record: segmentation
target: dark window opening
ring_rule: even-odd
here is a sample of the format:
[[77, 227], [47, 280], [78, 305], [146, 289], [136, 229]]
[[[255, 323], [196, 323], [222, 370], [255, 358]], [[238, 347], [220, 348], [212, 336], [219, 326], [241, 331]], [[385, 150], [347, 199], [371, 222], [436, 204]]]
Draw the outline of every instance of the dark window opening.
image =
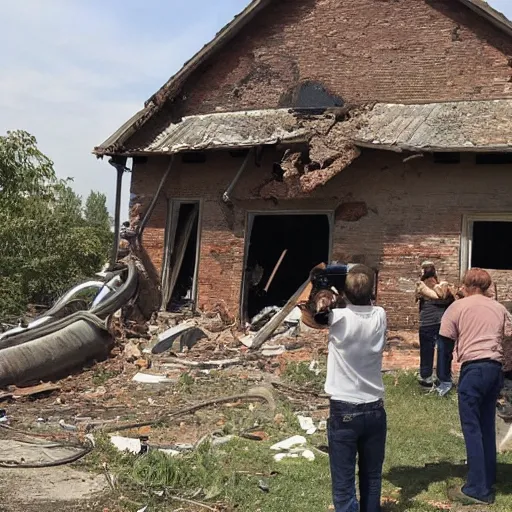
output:
[[434, 163], [441, 164], [456, 164], [460, 163], [461, 157], [460, 153], [456, 152], [434, 152], [433, 157]]
[[195, 284], [197, 260], [197, 251], [199, 227], [199, 203], [172, 203], [172, 213], [168, 221], [164, 259], [164, 268], [162, 276], [162, 289], [163, 301], [168, 311], [176, 311], [186, 307], [195, 308]]
[[249, 151], [248, 149], [236, 149], [238, 150], [233, 150], [229, 151], [229, 155], [233, 158], [245, 158], [247, 155]]
[[283, 94], [279, 102], [279, 107], [288, 107], [300, 110], [302, 109], [309, 110], [307, 109], [317, 110], [321, 112], [327, 108], [343, 107], [345, 103], [341, 97], [331, 93], [319, 82], [311, 81], [306, 81], [293, 87]]
[[473, 225], [473, 229], [471, 259], [471, 267], [476, 267], [495, 270], [512, 270], [512, 222], [488, 221], [476, 221]]
[[133, 164], [140, 165], [145, 165], [148, 161], [148, 157], [144, 156], [134, 156], [133, 159]]
[[191, 164], [198, 163], [205, 163], [206, 161], [206, 154], [202, 152], [185, 152], [187, 153], [182, 153], [182, 162]]
[[249, 236], [250, 240], [246, 263], [243, 311], [244, 320], [249, 320], [265, 308], [271, 306], [282, 307], [306, 280], [311, 270], [320, 263], [328, 263], [330, 240], [330, 224], [328, 215], [302, 215], [256, 215]]
[[481, 165], [493, 165], [512, 164], [512, 153], [477, 153], [475, 159], [476, 157], [476, 164]]

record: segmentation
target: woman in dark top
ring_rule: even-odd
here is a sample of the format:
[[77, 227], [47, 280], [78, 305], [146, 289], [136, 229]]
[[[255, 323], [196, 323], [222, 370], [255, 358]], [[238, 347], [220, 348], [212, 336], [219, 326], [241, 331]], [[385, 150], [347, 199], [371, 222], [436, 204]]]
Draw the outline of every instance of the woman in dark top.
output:
[[452, 387], [451, 370], [453, 343], [449, 340], [442, 339], [439, 335], [441, 320], [445, 311], [455, 298], [446, 283], [440, 283], [433, 263], [425, 261], [422, 265], [422, 273], [421, 280], [416, 289], [416, 298], [419, 303], [419, 314], [420, 326], [419, 330], [420, 352], [420, 369], [419, 384], [425, 387], [433, 387], [436, 383], [433, 373], [434, 354], [436, 343], [438, 348], [437, 367], [437, 376], [439, 383], [437, 390], [441, 396], [446, 395]]

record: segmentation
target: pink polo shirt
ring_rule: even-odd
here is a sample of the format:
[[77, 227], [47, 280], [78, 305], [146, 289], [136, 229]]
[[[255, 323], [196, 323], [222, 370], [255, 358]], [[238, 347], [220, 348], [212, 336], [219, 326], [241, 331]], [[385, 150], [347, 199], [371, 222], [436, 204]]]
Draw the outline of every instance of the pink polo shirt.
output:
[[483, 359], [491, 359], [499, 362], [503, 362], [503, 350], [502, 343], [504, 336], [510, 336], [512, 332], [509, 313], [503, 305], [493, 299], [477, 294], [456, 301], [446, 310], [441, 322], [440, 334], [457, 342], [455, 350], [458, 362], [463, 363]]

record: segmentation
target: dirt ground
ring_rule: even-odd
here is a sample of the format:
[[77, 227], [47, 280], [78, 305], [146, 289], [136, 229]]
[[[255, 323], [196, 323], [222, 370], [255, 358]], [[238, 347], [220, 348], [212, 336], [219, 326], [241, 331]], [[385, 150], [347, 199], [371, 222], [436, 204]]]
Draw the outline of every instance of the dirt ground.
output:
[[[280, 340], [279, 344], [287, 344], [290, 349], [277, 356], [267, 357], [252, 354], [231, 334], [225, 332], [200, 341], [190, 351], [149, 355], [142, 350], [151, 342], [146, 339], [129, 340], [141, 351], [132, 356], [124, 349], [129, 341], [123, 338], [108, 360], [91, 365], [57, 382], [59, 390], [18, 398], [5, 395], [0, 408], [5, 410], [11, 430], [0, 428], [0, 459], [22, 462], [50, 462], [59, 454], [41, 450], [34, 456], [34, 446], [22, 443], [38, 441], [54, 442], [83, 440], [86, 432], [97, 432], [127, 422], [151, 422], [165, 413], [210, 399], [243, 393], [255, 386], [265, 386], [272, 389], [272, 383], [280, 381], [282, 374], [290, 363], [325, 360], [327, 346], [325, 332], [290, 340]], [[48, 468], [26, 469], [14, 468], [0, 469], [0, 512], [41, 512], [97, 510], [108, 512], [123, 510], [118, 500], [111, 500], [109, 494], [111, 490], [104, 474], [98, 473], [97, 468], [101, 466], [101, 453], [94, 453], [76, 464]], [[144, 427], [125, 431], [120, 434], [130, 437], [146, 436], [153, 445], [169, 446], [178, 443], [195, 443], [205, 435], [224, 428], [229, 424], [233, 428], [246, 428], [257, 412], [248, 419], [236, 401], [221, 408], [212, 408], [179, 418], [163, 426]], [[415, 357], [414, 337], [409, 334], [393, 333], [387, 357], [393, 365], [395, 360], [389, 354], [398, 352], [396, 357]], [[159, 384], [134, 383], [133, 376], [140, 372], [167, 377], [168, 382]], [[227, 368], [205, 369], [186, 364], [238, 359], [239, 363]], [[326, 405], [312, 408], [316, 420], [325, 419]], [[86, 460], [95, 456], [96, 472], [92, 471]], [[406, 349], [396, 349], [397, 343], [406, 341]], [[292, 393], [287, 399], [292, 403], [295, 399]], [[175, 358], [185, 363], [176, 365]]]

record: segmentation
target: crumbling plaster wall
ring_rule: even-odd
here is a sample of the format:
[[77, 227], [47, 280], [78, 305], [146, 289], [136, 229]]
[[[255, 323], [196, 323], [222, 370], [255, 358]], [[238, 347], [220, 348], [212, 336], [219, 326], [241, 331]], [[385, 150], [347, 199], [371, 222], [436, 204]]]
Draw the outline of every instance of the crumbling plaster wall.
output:
[[[211, 152], [204, 164], [182, 164], [179, 158], [165, 190], [165, 196], [186, 199], [202, 198], [201, 235], [198, 301], [200, 309], [210, 309], [223, 301], [234, 314], [238, 313], [244, 251], [244, 231], [247, 211], [298, 210], [331, 210], [336, 212], [333, 253], [333, 259], [365, 263], [379, 269], [379, 302], [387, 309], [391, 328], [416, 328], [417, 312], [413, 292], [419, 262], [427, 258], [435, 261], [442, 276], [454, 281], [459, 279], [459, 251], [462, 217], [464, 213], [504, 213], [512, 211], [512, 176], [507, 165], [475, 166], [473, 155], [463, 155], [462, 163], [455, 165], [434, 164], [429, 156], [404, 163], [402, 155], [387, 152], [366, 150], [354, 163], [322, 187], [294, 199], [284, 199], [278, 195], [282, 190], [277, 186], [276, 197], [260, 198], [262, 186], [271, 182], [272, 163], [281, 157], [268, 149], [259, 167], [250, 165], [232, 194], [234, 204], [231, 208], [222, 203], [221, 197], [242, 163], [242, 159], [229, 156], [227, 152]], [[131, 191], [148, 204], [168, 163], [165, 159], [155, 158], [134, 168]], [[160, 271], [163, 254], [166, 202], [161, 198], [144, 236], [144, 244], [156, 267]], [[499, 272], [499, 298], [512, 300], [512, 272]], [[298, 231], [297, 236], [307, 235]]]
[[482, 99], [512, 97], [511, 69], [512, 41], [498, 29], [455, 0], [350, 0], [280, 0], [265, 9], [230, 43], [189, 78], [178, 97], [181, 114], [192, 114], [289, 106], [294, 88], [304, 81], [313, 80], [321, 83], [332, 93], [351, 103], [379, 101], [412, 103], [467, 99]]

